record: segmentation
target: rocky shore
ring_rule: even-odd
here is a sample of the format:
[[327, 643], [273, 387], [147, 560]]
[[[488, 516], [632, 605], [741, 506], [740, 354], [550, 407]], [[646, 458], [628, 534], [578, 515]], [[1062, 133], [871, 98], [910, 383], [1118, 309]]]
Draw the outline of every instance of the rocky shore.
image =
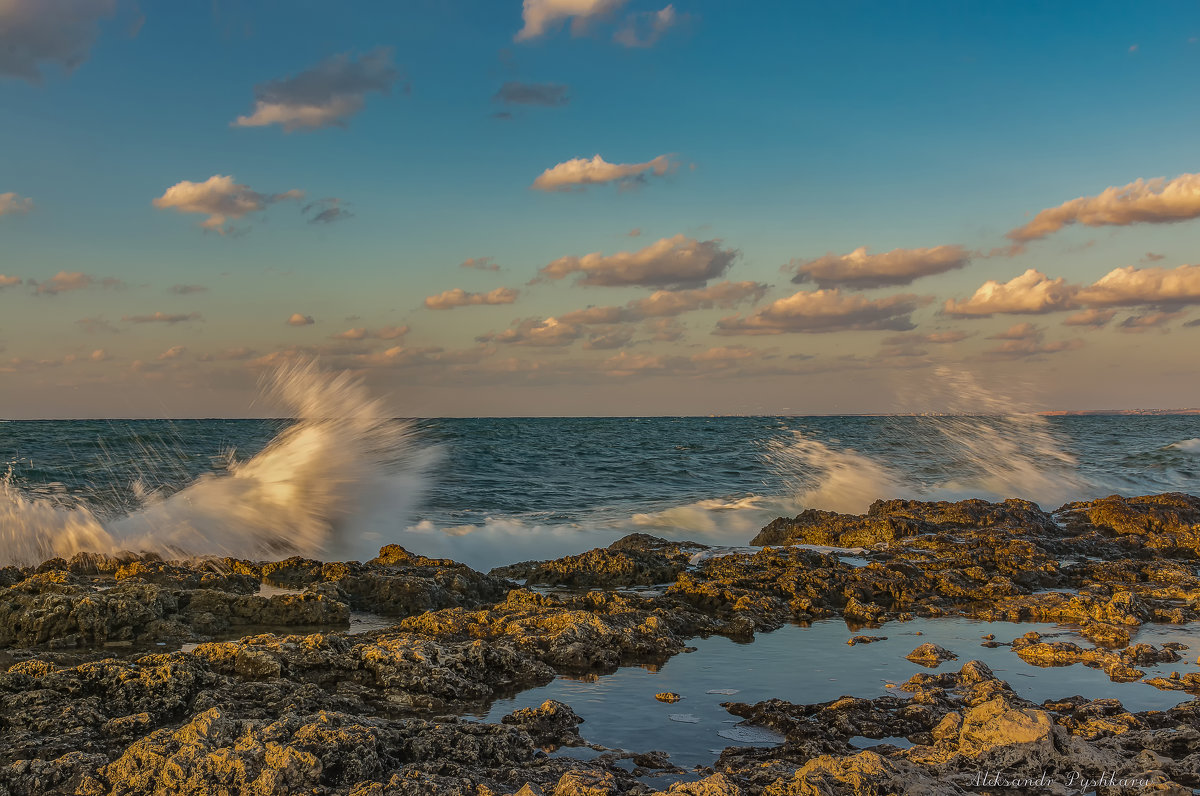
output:
[[[1186, 644], [1139, 641], [1139, 633], [1156, 625], [1186, 626], [1200, 619], [1200, 500], [1181, 493], [1072, 503], [1050, 514], [1031, 503], [877, 501], [863, 516], [811, 510], [772, 522], [751, 541], [754, 549], [722, 550], [638, 534], [574, 557], [510, 565], [484, 574], [452, 561], [425, 558], [390, 544], [371, 562], [328, 563], [296, 558], [268, 563], [226, 559], [164, 561], [152, 557], [80, 555], [27, 568], [0, 568], [0, 796], [44, 794], [427, 794], [597, 796], [620, 794], [999, 794], [1003, 793], [1190, 794], [1200, 787], [1200, 674]], [[1057, 623], [1077, 630], [1083, 644], [1030, 633], [980, 640], [1034, 666], [1091, 666], [1115, 681], [1180, 692], [1177, 707], [1134, 713], [1104, 694], [1068, 694], [1035, 704], [967, 649], [916, 643], [908, 660], [927, 668], [884, 694], [805, 704], [774, 700], [723, 705], [732, 719], [778, 732], [783, 742], [771, 747], [728, 746], [702, 770], [684, 769], [642, 737], [614, 750], [588, 740], [588, 725], [562, 701], [514, 711], [495, 724], [469, 718], [496, 700], [565, 676], [606, 675], [624, 666], [664, 663], [700, 638], [720, 635], [743, 642], [789, 624], [841, 619], [854, 655], [873, 656], [876, 642], [918, 616]], [[370, 613], [377, 629], [351, 634], [352, 619]], [[1147, 677], [1147, 667], [1178, 666], [1171, 676]]]

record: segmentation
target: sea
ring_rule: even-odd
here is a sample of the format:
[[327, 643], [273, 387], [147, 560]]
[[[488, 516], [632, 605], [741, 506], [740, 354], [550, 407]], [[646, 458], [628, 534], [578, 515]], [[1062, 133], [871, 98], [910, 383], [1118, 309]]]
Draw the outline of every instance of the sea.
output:
[[279, 419], [0, 421], [0, 565], [25, 565], [78, 552], [152, 552], [175, 557], [226, 555], [263, 559], [299, 555], [330, 560], [371, 559], [382, 545], [396, 543], [423, 555], [456, 559], [483, 571], [499, 565], [581, 552], [635, 532], [729, 547], [744, 546], [767, 521], [811, 508], [858, 513], [878, 499], [899, 497], [932, 500], [1025, 498], [1050, 511], [1070, 501], [1106, 496], [1180, 491], [1200, 494], [1200, 415], [1111, 415], [1051, 416], [1007, 411], [1004, 397], [988, 396], [977, 413], [926, 416], [485, 418], [392, 418], [380, 400], [350, 374], [326, 374], [310, 363], [280, 370], [267, 390], [286, 416]]

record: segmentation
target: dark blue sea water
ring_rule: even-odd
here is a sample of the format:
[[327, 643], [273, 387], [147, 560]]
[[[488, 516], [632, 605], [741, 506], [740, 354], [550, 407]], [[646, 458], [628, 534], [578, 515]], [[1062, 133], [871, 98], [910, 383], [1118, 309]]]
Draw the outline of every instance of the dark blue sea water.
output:
[[809, 507], [861, 512], [877, 497], [1026, 497], [1052, 509], [1071, 499], [1173, 490], [1200, 492], [1200, 417], [1196, 416], [806, 417], [435, 419], [411, 421], [401, 440], [375, 441], [379, 428], [257, 420], [0, 422], [0, 461], [10, 469], [0, 508], [0, 559], [71, 550], [53, 542], [65, 532], [75, 546], [152, 547], [159, 537], [181, 552], [251, 554], [290, 540], [304, 554], [370, 556], [381, 543], [398, 542], [423, 553], [450, 556], [481, 567], [580, 551], [636, 530], [724, 545], [743, 545], [771, 518]]

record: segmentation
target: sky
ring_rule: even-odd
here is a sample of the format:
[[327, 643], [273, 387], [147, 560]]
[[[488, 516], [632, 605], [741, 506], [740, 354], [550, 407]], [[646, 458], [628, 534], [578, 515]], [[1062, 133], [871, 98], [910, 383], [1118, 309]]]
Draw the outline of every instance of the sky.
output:
[[1194, 2], [758, 2], [696, 0], [418, 0], [327, 4], [300, 0], [0, 0], [0, 418], [256, 416], [273, 412], [256, 397], [265, 372], [304, 358], [361, 376], [398, 416], [775, 414], [1192, 407], [1200, 405], [1200, 160], [1195, 133], [1200, 120], [1200, 5]]

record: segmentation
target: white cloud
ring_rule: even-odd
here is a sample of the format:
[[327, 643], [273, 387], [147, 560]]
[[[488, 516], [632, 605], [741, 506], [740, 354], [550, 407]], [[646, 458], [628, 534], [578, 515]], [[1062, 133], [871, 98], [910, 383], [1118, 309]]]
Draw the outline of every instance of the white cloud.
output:
[[1140, 179], [1124, 186], [1108, 188], [1098, 195], [1077, 198], [1040, 212], [1028, 224], [1008, 232], [1007, 237], [1019, 243], [1044, 238], [1069, 225], [1078, 223], [1087, 226], [1125, 226], [1137, 223], [1172, 223], [1200, 217], [1200, 174], [1183, 174], [1173, 179], [1159, 178], [1146, 180]]
[[1096, 282], [1078, 291], [1077, 298], [1080, 303], [1095, 306], [1132, 306], [1144, 304], [1187, 304], [1200, 303], [1200, 265], [1182, 265], [1173, 269], [1154, 267], [1139, 269], [1133, 266], [1114, 269]]
[[459, 264], [459, 267], [469, 269], [497, 272], [500, 270], [500, 266], [494, 262], [494, 257], [477, 257], [468, 259]]
[[33, 200], [27, 197], [22, 197], [12, 191], [5, 193], [0, 193], [0, 216], [8, 215], [23, 214], [29, 212], [33, 207]]
[[29, 279], [28, 283], [34, 287], [36, 295], [55, 295], [60, 293], [81, 290], [89, 287], [96, 286], [110, 289], [126, 287], [124, 282], [111, 277], [98, 279], [86, 273], [61, 271], [46, 281], [40, 281]]
[[0, 274], [0, 290], [10, 287], [16, 286], [21, 284], [23, 280], [19, 277]]
[[254, 191], [245, 185], [237, 184], [232, 176], [215, 175], [200, 183], [184, 180], [167, 189], [163, 196], [153, 200], [154, 207], [161, 209], [173, 209], [179, 212], [204, 214], [209, 217], [200, 224], [202, 228], [224, 234], [233, 230], [229, 222], [263, 210], [269, 205], [280, 201], [303, 199], [303, 191], [292, 190], [276, 194], [265, 194]]
[[684, 17], [676, 12], [673, 5], [669, 5], [657, 11], [630, 14], [621, 28], [614, 33], [613, 40], [626, 47], [637, 48], [644, 48], [652, 46], [669, 30], [681, 22]]
[[806, 261], [793, 261], [787, 269], [796, 271], [792, 283], [815, 282], [819, 288], [842, 287], [852, 289], [863, 289], [911, 284], [915, 279], [965, 267], [970, 261], [970, 255], [961, 245], [944, 245], [930, 248], [895, 249], [885, 253], [870, 254], [865, 246], [844, 255], [828, 254], [822, 257]]
[[239, 116], [232, 126], [252, 127], [280, 124], [286, 132], [302, 129], [346, 125], [351, 117], [364, 109], [366, 94], [371, 91], [387, 93], [399, 75], [391, 60], [392, 52], [387, 48], [377, 48], [356, 60], [348, 53], [330, 57], [312, 68], [294, 76], [261, 84], [255, 87], [255, 110], [250, 116]]
[[296, 327], [311, 325], [315, 323], [313, 316], [299, 313], [293, 313], [287, 320], [285, 324]]
[[745, 301], [757, 302], [765, 295], [768, 286], [750, 281], [742, 282], [724, 282], [703, 288], [676, 291], [660, 290], [645, 298], [632, 301], [621, 307], [609, 306], [593, 307], [564, 314], [561, 319], [567, 323], [598, 324], [630, 323], [652, 318], [663, 318], [677, 316], [691, 311], [716, 307], [731, 308]]
[[187, 348], [181, 345], [177, 345], [169, 348], [162, 352], [157, 358], [160, 361], [176, 360], [182, 358], [187, 353]]
[[522, 15], [524, 26], [513, 38], [517, 41], [527, 41], [547, 34], [560, 23], [570, 19], [572, 36], [583, 35], [591, 22], [597, 18], [604, 17], [621, 8], [628, 0], [524, 0]]
[[902, 294], [871, 300], [859, 295], [845, 295], [836, 289], [807, 292], [801, 291], [789, 297], [777, 300], [746, 317], [736, 316], [722, 319], [718, 324], [715, 334], [728, 335], [770, 335], [793, 332], [812, 333], [859, 330], [883, 330], [904, 331], [914, 328], [910, 315], [921, 305], [928, 303], [929, 299], [911, 294]]
[[1073, 308], [1077, 287], [1069, 284], [1063, 278], [1051, 279], [1035, 269], [1031, 269], [1005, 283], [989, 280], [982, 285], [971, 298], [965, 301], [947, 300], [943, 309], [949, 315], [982, 317], [997, 313], [1024, 314], [1039, 314]]
[[447, 310], [459, 307], [487, 305], [502, 305], [514, 303], [519, 295], [519, 291], [515, 289], [502, 287], [485, 293], [470, 293], [460, 288], [454, 288], [424, 299], [424, 306], [430, 309], [439, 310]]
[[676, 167], [669, 155], [661, 155], [646, 162], [625, 164], [609, 163], [598, 154], [591, 159], [577, 158], [562, 162], [546, 170], [536, 178], [531, 187], [543, 191], [561, 191], [585, 188], [589, 185], [617, 182], [626, 187], [645, 181], [648, 176], [664, 176]]
[[99, 33], [100, 19], [114, 14], [117, 0], [1, 0], [0, 5], [0, 75], [23, 79], [37, 85], [43, 78], [42, 67], [47, 64], [55, 64], [70, 73], [86, 60]]
[[370, 336], [384, 340], [391, 340], [401, 338], [408, 334], [410, 327], [406, 325], [402, 326], [389, 326], [383, 327], [373, 332]]
[[1107, 325], [1113, 318], [1117, 311], [1113, 309], [1106, 310], [1093, 308], [1085, 310], [1067, 317], [1063, 322], [1063, 325], [1070, 326], [1077, 326], [1099, 328]]
[[583, 336], [583, 329], [577, 324], [564, 323], [553, 317], [544, 320], [534, 319], [526, 319], [518, 322], [511, 328], [499, 333], [489, 333], [476, 338], [477, 342], [486, 343], [490, 342], [538, 347], [559, 347], [569, 345]]
[[634, 252], [622, 252], [607, 256], [597, 253], [559, 258], [541, 269], [539, 273], [546, 279], [560, 279], [575, 273], [580, 274], [579, 284], [597, 286], [632, 286], [685, 288], [703, 286], [708, 280], [722, 276], [739, 254], [736, 249], [722, 249], [720, 240], [698, 241], [680, 234], [670, 238], [665, 238]]

